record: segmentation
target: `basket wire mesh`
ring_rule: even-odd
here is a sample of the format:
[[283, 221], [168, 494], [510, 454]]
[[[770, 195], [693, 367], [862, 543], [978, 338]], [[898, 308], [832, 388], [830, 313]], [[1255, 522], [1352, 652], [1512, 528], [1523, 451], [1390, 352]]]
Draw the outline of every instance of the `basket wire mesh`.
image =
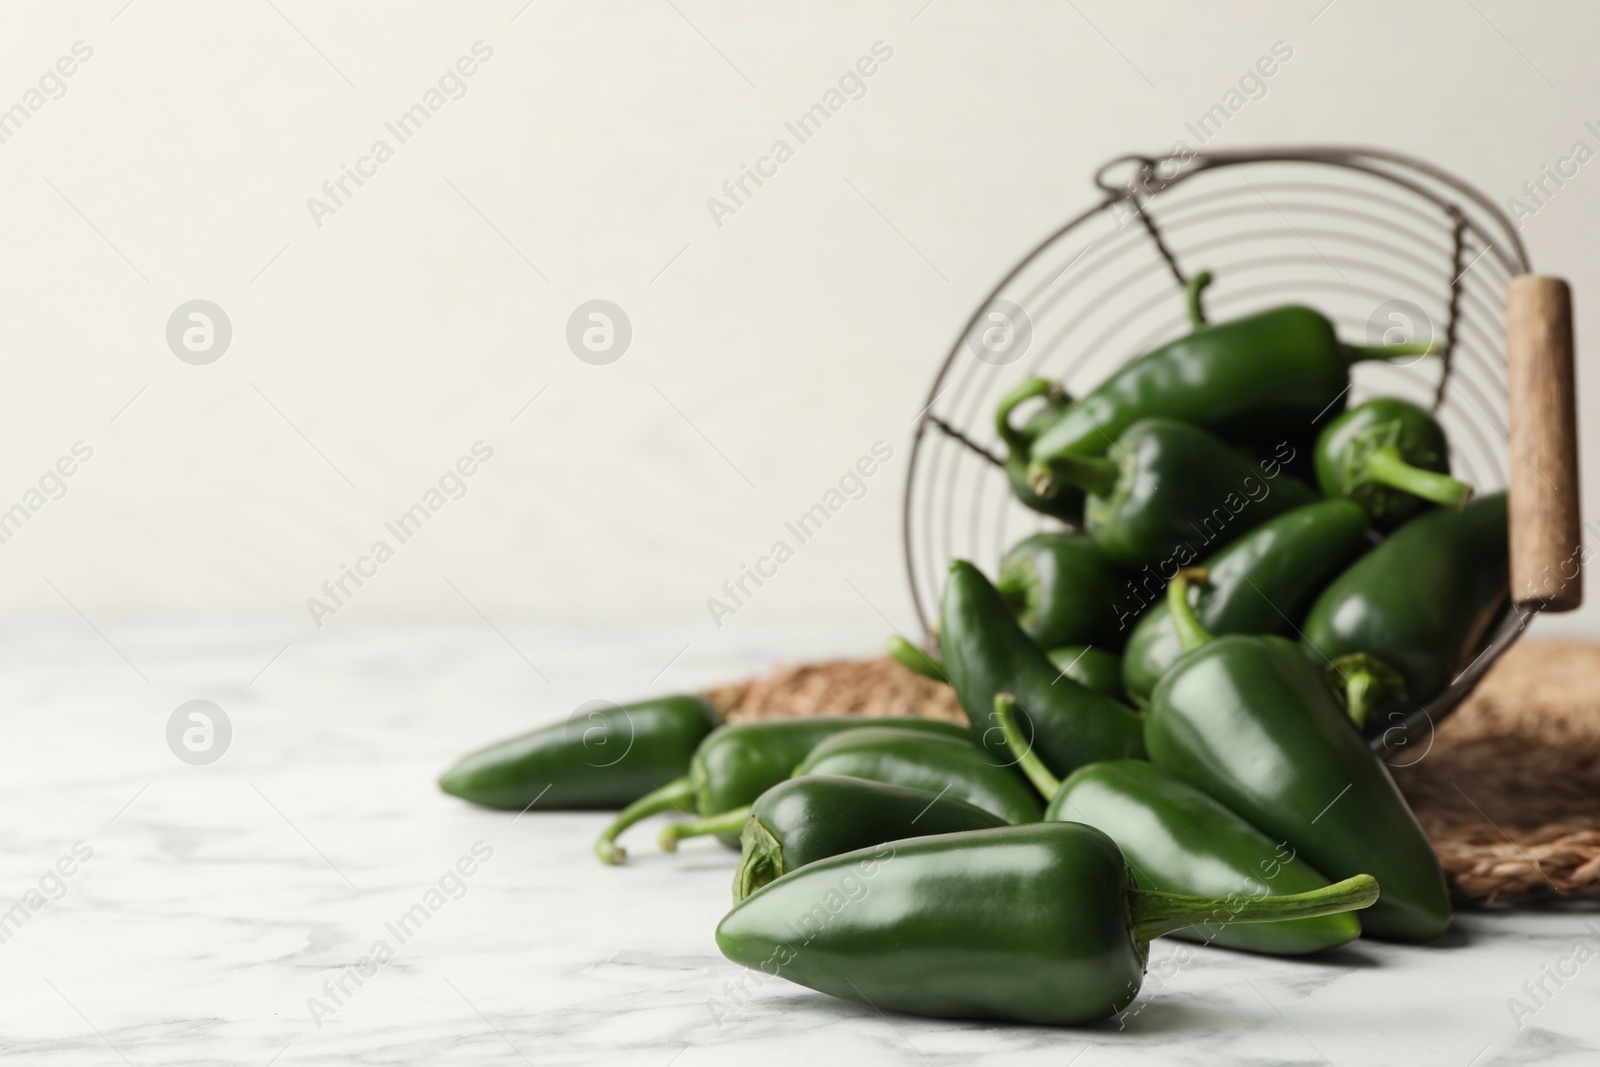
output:
[[[1063, 527], [1019, 503], [1009, 489], [991, 416], [1000, 398], [1026, 377], [1049, 378], [1080, 397], [1132, 358], [1190, 330], [1182, 289], [1191, 275], [1209, 269], [1216, 279], [1204, 296], [1209, 319], [1218, 323], [1286, 302], [1305, 303], [1327, 315], [1345, 341], [1370, 344], [1401, 340], [1433, 341], [1440, 355], [1393, 363], [1362, 363], [1353, 368], [1350, 404], [1375, 395], [1396, 395], [1432, 409], [1450, 438], [1452, 472], [1484, 493], [1505, 487], [1508, 475], [1504, 310], [1506, 285], [1530, 267], [1515, 226], [1488, 197], [1459, 179], [1425, 162], [1387, 151], [1346, 147], [1311, 147], [1164, 157], [1125, 156], [1105, 164], [1094, 177], [1101, 201], [1056, 230], [1014, 266], [974, 311], [939, 368], [916, 426], [903, 509], [904, 558], [915, 610], [928, 635], [949, 561], [966, 558], [993, 574], [1006, 547], [1032, 532]], [[1436, 721], [1461, 702], [1495, 657], [1517, 638], [1526, 619], [1508, 611], [1479, 655], [1442, 694], [1381, 734], [1373, 746], [1392, 760], [1416, 749]], [[995, 345], [994, 323], [1006, 324]]]

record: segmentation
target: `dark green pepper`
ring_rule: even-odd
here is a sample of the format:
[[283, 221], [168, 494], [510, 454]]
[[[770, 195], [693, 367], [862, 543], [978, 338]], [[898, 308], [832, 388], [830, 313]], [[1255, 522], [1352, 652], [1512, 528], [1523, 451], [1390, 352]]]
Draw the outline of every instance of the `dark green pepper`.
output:
[[735, 904], [771, 881], [816, 860], [899, 839], [990, 828], [1007, 824], [1002, 818], [948, 794], [875, 781], [831, 775], [812, 775], [783, 782], [762, 794], [754, 804], [741, 833], [742, 861], [734, 879]]
[[[1081, 766], [1063, 782], [1052, 776], [1016, 733], [1006, 697], [998, 697], [996, 711], [1007, 731], [1018, 765], [1050, 800], [1044, 820], [1078, 822], [1097, 827], [1117, 841], [1140, 888], [1207, 896], [1242, 894], [1259, 897], [1313, 892], [1330, 884], [1286, 845], [1274, 842], [1221, 804], [1147, 761], [1117, 760]], [[1360, 922], [1351, 914], [1335, 914], [1274, 923], [1246, 924], [1210, 923], [1173, 932], [1173, 936], [1220, 946], [1277, 955], [1298, 955], [1320, 951], [1353, 941], [1360, 933]]]
[[[1037, 822], [1043, 815], [1043, 805], [1031, 787], [1010, 765], [994, 762], [989, 753], [961, 737], [952, 737], [890, 727], [873, 727], [842, 732], [819, 743], [794, 770], [793, 776], [833, 775], [928, 790], [967, 802], [1009, 823]], [[697, 836], [740, 834], [752, 809], [749, 805], [706, 817], [671, 823], [660, 832], [659, 843], [664, 851], [674, 852], [680, 840]]]
[[[1072, 403], [1058, 385], [1041, 378], [1029, 378], [1002, 398], [995, 414], [995, 429], [1007, 451], [1003, 466], [1013, 491], [1019, 501], [1031, 509], [1076, 524], [1081, 520], [1083, 497], [1081, 492], [1063, 490], [1048, 498], [1038, 495], [1031, 487], [1027, 472], [1032, 442], [1066, 413]], [[1020, 405], [1038, 397], [1045, 402], [1018, 428], [1011, 423], [1012, 412]]]
[[1136, 422], [1151, 417], [1183, 420], [1239, 444], [1292, 439], [1340, 404], [1350, 385], [1350, 367], [1354, 362], [1430, 353], [1430, 345], [1414, 344], [1367, 347], [1341, 343], [1329, 319], [1304, 306], [1284, 306], [1208, 327], [1199, 313], [1199, 290], [1210, 281], [1210, 273], [1201, 273], [1190, 284], [1190, 308], [1195, 331], [1135, 359], [1065, 411], [1030, 444], [1035, 462], [1065, 456], [1096, 456], [1105, 454], [1111, 442]]
[[[747, 806], [770, 787], [788, 778], [795, 767], [821, 742], [844, 731], [885, 724], [965, 739], [968, 731], [954, 724], [909, 717], [820, 716], [790, 719], [757, 720], [723, 725], [712, 731], [694, 752], [685, 776], [665, 782], [623, 810], [596, 841], [595, 851], [603, 863], [620, 863], [626, 853], [614, 843], [619, 833], [651, 815], [667, 812], [708, 816]], [[736, 826], [730, 833], [735, 844], [738, 830]]]
[[1342, 497], [1354, 500], [1367, 511], [1376, 530], [1392, 530], [1433, 504], [1459, 509], [1473, 495], [1472, 487], [1449, 476], [1449, 449], [1442, 427], [1426, 410], [1396, 398], [1382, 397], [1366, 401], [1336, 418], [1321, 432], [1315, 448], [1316, 478], [1323, 493], [1330, 498]]
[[[1202, 565], [1210, 577], [1204, 586], [1190, 588], [1190, 603], [1203, 627], [1214, 634], [1243, 633], [1286, 633], [1298, 625], [1312, 602], [1330, 580], [1370, 546], [1367, 536], [1368, 516], [1359, 505], [1347, 500], [1329, 500], [1306, 505], [1271, 520], [1209, 557]], [[1145, 704], [1159, 679], [1182, 655], [1182, 647], [1167, 610], [1164, 588], [1132, 630], [1122, 662], [1122, 683], [1135, 703]]]
[[1034, 461], [1040, 487], [1063, 479], [1089, 492], [1085, 513], [1087, 530], [1106, 558], [1128, 569], [1190, 563], [1205, 546], [1220, 547], [1274, 517], [1320, 499], [1310, 488], [1286, 475], [1274, 461], [1256, 461], [1199, 427], [1166, 419], [1146, 419], [1131, 426], [1118, 438], [1112, 457], [1091, 457], [1069, 454]]
[[438, 779], [442, 791], [487, 807], [522, 810], [536, 805], [542, 809], [618, 809], [640, 798], [662, 782], [685, 774], [698, 745], [719, 721], [709, 703], [696, 696], [674, 696], [619, 706], [607, 705], [585, 710], [562, 722], [493, 744], [464, 756]]
[[1411, 700], [1424, 704], [1440, 692], [1478, 649], [1509, 597], [1506, 495], [1502, 492], [1476, 498], [1460, 510], [1433, 510], [1410, 521], [1342, 573], [1317, 599], [1303, 625], [1303, 641], [1319, 664], [1364, 652], [1398, 670]]
[[1052, 822], [908, 839], [821, 859], [767, 885], [734, 907], [717, 926], [717, 945], [729, 960], [831, 995], [872, 1005], [875, 1009], [949, 1018], [1010, 1020], [1050, 1024], [1081, 1024], [1113, 1016], [1133, 1000], [1142, 984], [1150, 939], [1215, 919], [1248, 922], [1296, 919], [1365, 907], [1378, 895], [1374, 879], [1363, 876], [1307, 894], [1262, 898], [1184, 896], [1137, 888], [1114, 841], [1096, 828], [1069, 822]]
[[1023, 630], [1044, 648], [1089, 644], [1115, 650], [1123, 638], [1115, 602], [1126, 586], [1126, 576], [1103, 554], [1089, 534], [1074, 532], [1042, 532], [1023, 539], [1009, 549], [1002, 558], [995, 584], [1017, 615]]
[[1170, 610], [1188, 652], [1157, 685], [1146, 713], [1146, 741], [1151, 761], [1206, 793], [1274, 839], [1285, 843], [1326, 877], [1339, 878], [1362, 872], [1373, 874], [1384, 888], [1381, 901], [1362, 916], [1362, 930], [1375, 937], [1427, 941], [1445, 932], [1452, 912], [1438, 858], [1385, 767], [1375, 758], [1325, 682], [1322, 671], [1295, 642], [1278, 636], [1232, 635], [1211, 638], [1197, 622], [1188, 604], [1185, 586], [1190, 578], [1205, 578], [1199, 570], [1179, 572], [1171, 585]]
[[1142, 724], [1139, 716], [1123, 704], [1063, 677], [1044, 651], [1020, 627], [1002, 596], [976, 567], [959, 559], [951, 564], [943, 595], [940, 628], [945, 670], [970, 721], [975, 738], [1001, 760], [1008, 759], [1005, 739], [993, 719], [993, 700], [1000, 691], [1014, 693], [1022, 709], [1018, 718], [1032, 743], [1054, 773], [1065, 774], [1085, 763], [1118, 758], [1143, 757]]
[[[1105, 696], [1120, 699], [1122, 695], [1122, 659], [1114, 653], [1089, 646], [1065, 646], [1051, 650], [1046, 654], [1062, 676]], [[912, 672], [932, 680], [948, 683], [949, 678], [944, 664], [896, 634], [888, 639], [888, 656]]]
[[969, 740], [904, 731], [896, 727], [878, 727], [841, 733], [819, 744], [794, 770], [795, 777], [817, 774], [832, 774], [929, 790], [963, 800], [1011, 823], [1037, 822], [1042, 816], [1043, 804], [1028, 783], [1009, 762], [996, 762], [987, 750], [972, 744]]
[[1063, 677], [1101, 695], [1120, 701], [1124, 695], [1122, 680], [1122, 658], [1107, 649], [1085, 646], [1065, 646], [1051, 649], [1046, 654]]

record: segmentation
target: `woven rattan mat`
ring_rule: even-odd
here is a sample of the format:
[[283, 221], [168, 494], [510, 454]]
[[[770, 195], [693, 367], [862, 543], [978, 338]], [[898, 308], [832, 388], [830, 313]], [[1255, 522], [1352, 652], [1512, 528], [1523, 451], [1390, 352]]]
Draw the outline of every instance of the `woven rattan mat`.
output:
[[[1466, 704], [1442, 724], [1430, 742], [1421, 742], [1393, 772], [1441, 857], [1454, 894], [1461, 903], [1487, 903], [1600, 893], [1600, 646], [1562, 642], [1524, 642], [1507, 651]], [[887, 659], [827, 662], [781, 669], [762, 678], [714, 690], [707, 696], [729, 720], [828, 713], [914, 714], [960, 722], [965, 718], [948, 687], [914, 676]]]

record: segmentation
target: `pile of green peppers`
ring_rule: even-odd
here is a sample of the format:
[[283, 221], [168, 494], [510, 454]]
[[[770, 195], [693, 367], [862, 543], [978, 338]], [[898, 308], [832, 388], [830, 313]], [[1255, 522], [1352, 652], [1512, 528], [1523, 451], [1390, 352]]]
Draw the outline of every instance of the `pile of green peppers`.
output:
[[1019, 502], [1059, 523], [1015, 543], [992, 574], [957, 559], [946, 577], [935, 640], [925, 648], [893, 635], [889, 658], [951, 689], [968, 722], [847, 715], [721, 723], [704, 699], [681, 695], [613, 708], [472, 752], [439, 779], [443, 791], [489, 808], [610, 809], [594, 850], [605, 864], [623, 862], [622, 833], [656, 815], [662, 852], [708, 836], [739, 852], [730, 909], [714, 935], [729, 960], [883, 1011], [1054, 1024], [1090, 1023], [1123, 1012], [1139, 993], [1151, 940], [1164, 934], [1226, 949], [1289, 957], [1328, 952], [1362, 937], [1430, 943], [1452, 923], [1449, 889], [1436, 855], [1370, 740], [1440, 693], [1478, 653], [1509, 606], [1506, 500], [1451, 477], [1447, 437], [1430, 412], [1397, 397], [1376, 397], [1345, 410], [1354, 363], [1428, 353], [1425, 346], [1362, 347], [1342, 342], [1322, 314], [1296, 305], [1210, 325], [1201, 309], [1208, 273], [1187, 287], [1192, 332], [1140, 357], [1076, 400], [1054, 383], [1031, 378], [1005, 396], [994, 414], [1008, 481]]

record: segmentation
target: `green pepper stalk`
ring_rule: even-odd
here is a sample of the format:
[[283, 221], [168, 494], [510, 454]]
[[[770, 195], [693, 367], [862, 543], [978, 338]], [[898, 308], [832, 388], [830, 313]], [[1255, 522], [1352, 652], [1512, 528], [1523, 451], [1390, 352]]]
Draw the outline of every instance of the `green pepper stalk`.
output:
[[912, 838], [820, 859], [770, 883], [732, 908], [717, 927], [717, 945], [729, 960], [831, 995], [872, 1005], [878, 1009], [947, 1018], [981, 1018], [1064, 1025], [1088, 1023], [1114, 1015], [1134, 999], [1142, 985], [1150, 939], [1221, 918], [1237, 923], [1299, 919], [1368, 907], [1378, 896], [1377, 882], [1364, 874], [1313, 892], [1272, 897], [1184, 895], [1138, 888], [1116, 843], [1099, 829], [1071, 822], [1051, 822]]
[[490, 745], [464, 756], [438, 779], [440, 790], [479, 805], [507, 810], [618, 809], [642, 798], [657, 783], [685, 774], [697, 747], [718, 722], [714, 709], [701, 697], [684, 695], [653, 699], [622, 706], [606, 706], [575, 715], [565, 721]]
[[771, 881], [816, 860], [890, 841], [1003, 826], [1004, 819], [945, 793], [862, 779], [820, 774], [791, 779], [766, 791], [752, 806], [741, 834], [742, 860], [735, 877], [733, 897], [735, 904]]
[[890, 658], [913, 673], [932, 680], [947, 683], [949, 680], [942, 663], [922, 649], [913, 645], [902, 636], [897, 634], [887, 638], [887, 653]]
[[1334, 579], [1315, 601], [1302, 624], [1302, 640], [1318, 664], [1361, 652], [1376, 656], [1399, 673], [1410, 700], [1422, 704], [1434, 698], [1477, 653], [1509, 600], [1507, 500], [1504, 492], [1476, 497], [1459, 510], [1432, 509], [1405, 524]]
[[1203, 270], [1191, 278], [1185, 285], [1186, 304], [1192, 330], [1198, 330], [1207, 325], [1207, 321], [1202, 304], [1202, 292], [1214, 281], [1211, 272]]
[[1370, 872], [1384, 885], [1383, 898], [1360, 918], [1364, 934], [1404, 940], [1433, 940], [1448, 928], [1452, 913], [1443, 873], [1430, 844], [1384, 766], [1376, 759], [1325, 681], [1322, 670], [1297, 642], [1275, 635], [1224, 635], [1211, 639], [1191, 610], [1186, 587], [1200, 576], [1187, 569], [1174, 578], [1167, 603], [1186, 653], [1158, 683], [1145, 714], [1145, 737], [1150, 761], [1223, 805], [1273, 839], [1284, 843], [1328, 879]]
[[[794, 779], [814, 775], [834, 775], [923, 789], [965, 801], [1009, 823], [1038, 822], [1044, 808], [1025, 781], [1007, 766], [995, 763], [987, 752], [963, 738], [883, 726], [844, 731], [818, 744], [793, 771]], [[750, 805], [706, 817], [669, 824], [660, 832], [659, 843], [664, 851], [673, 852], [682, 838], [739, 833], [749, 815]]]
[[1359, 730], [1365, 731], [1375, 709], [1392, 707], [1406, 700], [1407, 694], [1403, 677], [1380, 659], [1367, 653], [1353, 653], [1331, 661], [1326, 668], [1326, 677], [1336, 696], [1341, 698], [1352, 721]]
[[[1004, 468], [1013, 491], [1020, 502], [1031, 509], [1076, 524], [1080, 521], [1083, 501], [1081, 494], [1073, 492], [1058, 493], [1047, 499], [1033, 492], [1029, 484], [1027, 469], [1032, 442], [1065, 414], [1072, 402], [1057, 384], [1041, 378], [1028, 378], [1002, 397], [996, 410], [994, 421], [995, 429], [1007, 451]], [[1032, 399], [1043, 399], [1043, 405], [1029, 417], [1020, 429], [1012, 424], [1011, 417], [1017, 407]]]
[[[954, 724], [909, 717], [820, 716], [795, 719], [764, 720], [722, 725], [706, 736], [694, 753], [685, 776], [668, 782], [625, 808], [597, 839], [594, 850], [603, 863], [620, 863], [626, 854], [615, 842], [622, 832], [649, 816], [670, 812], [711, 816], [746, 806], [768, 788], [787, 778], [796, 765], [823, 740], [843, 731], [882, 723], [964, 739], [966, 730]], [[738, 825], [727, 831], [736, 845]]]
[[626, 807], [607, 827], [596, 840], [594, 850], [600, 860], [609, 865], [621, 863], [626, 858], [626, 851], [616, 844], [617, 837], [626, 829], [648, 817], [669, 812], [688, 814], [694, 810], [696, 790], [690, 777], [685, 776], [660, 787]]
[[1335, 418], [1320, 434], [1314, 451], [1318, 483], [1326, 496], [1350, 498], [1366, 508], [1378, 530], [1392, 530], [1423, 510], [1429, 503], [1460, 509], [1473, 495], [1472, 487], [1449, 476], [1448, 445], [1442, 428], [1426, 410], [1396, 398], [1380, 397], [1365, 402]]
[[[1226, 807], [1145, 760], [1115, 760], [1085, 765], [1061, 782], [1032, 754], [1016, 725], [1012, 699], [1004, 694], [997, 698], [996, 711], [1019, 766], [1049, 800], [1044, 821], [1073, 821], [1097, 827], [1117, 841], [1140, 888], [1203, 896], [1246, 894], [1253, 896], [1286, 895], [1323, 889], [1330, 883], [1282, 842], [1274, 842]], [[1351, 914], [1338, 914], [1263, 924], [1214, 921], [1175, 932], [1177, 937], [1225, 947], [1276, 955], [1303, 955], [1346, 944], [1360, 935], [1360, 922]]]
[[1002, 557], [994, 584], [1012, 607], [1024, 631], [1045, 649], [1073, 645], [1093, 645], [1116, 649], [1124, 637], [1116, 604], [1127, 583], [1125, 576], [1086, 533], [1053, 531], [1033, 534], [1012, 545]]
[[[1370, 547], [1367, 512], [1351, 500], [1338, 499], [1312, 503], [1271, 520], [1206, 558], [1201, 565], [1210, 573], [1204, 588], [1189, 590], [1189, 602], [1202, 625], [1211, 633], [1287, 633], [1305, 614], [1325, 586], [1353, 560]], [[1151, 604], [1132, 629], [1123, 658], [1122, 681], [1128, 695], [1138, 704], [1145, 704], [1159, 679], [1184, 653], [1163, 598]]]
[[1315, 492], [1268, 461], [1257, 461], [1195, 425], [1154, 417], [1134, 424], [1121, 434], [1110, 457], [1065, 454], [1036, 458], [1029, 469], [1042, 490], [1055, 479], [1066, 479], [1090, 493], [1085, 509], [1085, 525], [1097, 548], [1114, 563], [1131, 570], [1192, 560], [1206, 546], [1218, 549], [1278, 515], [1321, 499]]

